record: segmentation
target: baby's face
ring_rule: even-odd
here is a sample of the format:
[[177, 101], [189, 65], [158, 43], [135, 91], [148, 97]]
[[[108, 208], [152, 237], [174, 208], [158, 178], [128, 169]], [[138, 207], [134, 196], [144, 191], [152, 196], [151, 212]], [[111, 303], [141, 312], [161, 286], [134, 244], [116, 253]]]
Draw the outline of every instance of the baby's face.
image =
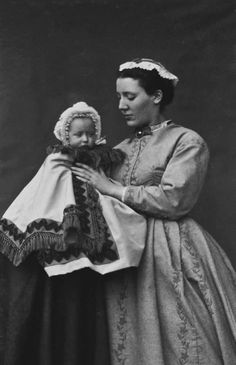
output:
[[75, 148], [84, 146], [93, 147], [95, 143], [96, 137], [94, 122], [89, 118], [88, 117], [82, 118], [78, 117], [73, 119], [70, 126], [69, 135], [69, 143], [72, 148]]

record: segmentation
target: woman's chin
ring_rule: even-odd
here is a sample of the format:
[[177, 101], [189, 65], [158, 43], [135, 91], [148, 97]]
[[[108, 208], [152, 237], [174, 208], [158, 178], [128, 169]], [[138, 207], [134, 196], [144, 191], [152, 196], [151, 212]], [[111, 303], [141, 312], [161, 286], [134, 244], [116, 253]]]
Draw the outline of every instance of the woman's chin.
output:
[[135, 120], [126, 120], [127, 126], [132, 127], [137, 127], [138, 125], [137, 121]]
[[142, 128], [147, 125], [149, 125], [145, 123], [141, 123], [136, 120], [127, 120], [126, 122], [128, 127], [135, 128]]

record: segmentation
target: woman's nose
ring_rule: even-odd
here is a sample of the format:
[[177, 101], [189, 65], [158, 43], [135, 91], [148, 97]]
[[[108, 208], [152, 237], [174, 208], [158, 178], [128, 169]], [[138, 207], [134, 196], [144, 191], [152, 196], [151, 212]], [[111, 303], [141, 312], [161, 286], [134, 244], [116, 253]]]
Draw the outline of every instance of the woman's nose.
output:
[[119, 101], [119, 109], [122, 110], [126, 110], [128, 107], [124, 99], [121, 98]]

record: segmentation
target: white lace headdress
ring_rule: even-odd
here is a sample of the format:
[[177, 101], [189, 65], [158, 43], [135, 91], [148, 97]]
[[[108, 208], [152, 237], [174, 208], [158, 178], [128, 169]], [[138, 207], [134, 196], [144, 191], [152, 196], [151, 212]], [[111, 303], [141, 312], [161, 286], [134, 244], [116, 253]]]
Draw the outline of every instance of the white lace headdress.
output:
[[150, 59], [141, 59], [139, 60], [135, 60], [121, 64], [119, 67], [119, 71], [121, 71], [129, 69], [137, 68], [149, 71], [153, 70], [157, 71], [160, 77], [171, 80], [173, 83], [175, 87], [179, 80], [177, 76], [167, 70], [161, 63], [154, 61]]
[[97, 111], [86, 103], [81, 101], [75, 104], [64, 111], [60, 116], [58, 121], [55, 126], [54, 131], [56, 138], [62, 142], [64, 146], [69, 145], [69, 131], [71, 122], [77, 117], [84, 117], [90, 118], [94, 122], [96, 138], [96, 144], [98, 144], [101, 137], [101, 120], [100, 116]]

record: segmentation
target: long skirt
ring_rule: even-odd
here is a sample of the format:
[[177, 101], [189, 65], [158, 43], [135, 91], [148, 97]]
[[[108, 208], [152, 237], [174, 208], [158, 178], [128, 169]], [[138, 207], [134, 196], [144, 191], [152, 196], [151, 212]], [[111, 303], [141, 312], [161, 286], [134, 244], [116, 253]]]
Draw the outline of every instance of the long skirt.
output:
[[137, 269], [129, 269], [106, 276], [106, 296], [111, 346], [111, 365], [231, 365], [236, 364], [236, 274], [224, 252], [209, 234], [190, 218], [184, 217], [177, 222], [165, 220], [148, 219], [148, 232], [145, 250], [140, 265]]
[[1, 255], [0, 262], [0, 365], [23, 365], [27, 364], [42, 365], [109, 365], [107, 326], [106, 322], [104, 296], [101, 280], [102, 276], [88, 269], [84, 269], [70, 274], [49, 278], [36, 260], [30, 258], [23, 264], [16, 269], [5, 257]]

